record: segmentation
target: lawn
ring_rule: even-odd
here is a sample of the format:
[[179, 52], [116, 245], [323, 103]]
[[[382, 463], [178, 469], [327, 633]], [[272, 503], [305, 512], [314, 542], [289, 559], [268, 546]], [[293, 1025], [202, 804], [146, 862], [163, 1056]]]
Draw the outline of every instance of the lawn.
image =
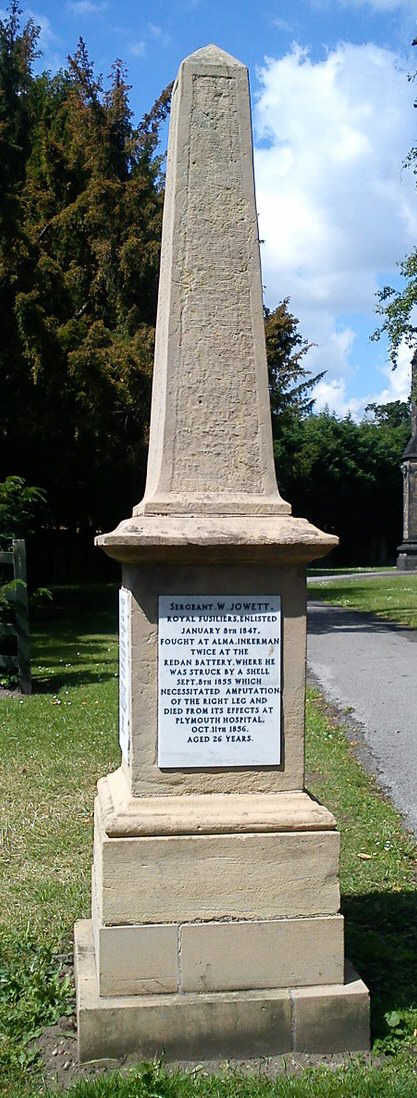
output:
[[[10, 1098], [36, 1097], [42, 1093], [40, 1066], [34, 1059], [30, 1038], [73, 1007], [69, 966], [73, 921], [89, 913], [93, 797], [96, 779], [118, 765], [117, 728], [116, 592], [114, 587], [79, 590], [57, 589], [50, 618], [35, 623], [33, 641], [34, 695], [30, 698], [4, 697], [0, 699], [2, 835], [2, 861], [0, 881], [1, 937], [0, 994], [0, 1092]], [[335, 812], [342, 831], [341, 879], [347, 927], [347, 952], [372, 991], [374, 1049], [391, 1057], [373, 1067], [356, 1063], [333, 1072], [323, 1069], [294, 1079], [284, 1075], [273, 1083], [259, 1077], [247, 1080], [232, 1075], [212, 1081], [201, 1070], [191, 1077], [169, 1076], [161, 1069], [143, 1068], [124, 1077], [80, 1083], [68, 1093], [74, 1098], [215, 1098], [341, 1098], [381, 1095], [387, 1098], [415, 1098], [417, 1085], [414, 1032], [417, 1027], [417, 934], [416, 851], [414, 843], [403, 833], [399, 817], [354, 759], [353, 749], [316, 692], [310, 694], [307, 715], [307, 750], [308, 788]]]
[[341, 580], [337, 578], [315, 583], [311, 578], [308, 585], [309, 598], [318, 598], [330, 603], [352, 609], [371, 612], [382, 618], [404, 626], [417, 628], [417, 575], [397, 575], [393, 577], [371, 578], [364, 577]]

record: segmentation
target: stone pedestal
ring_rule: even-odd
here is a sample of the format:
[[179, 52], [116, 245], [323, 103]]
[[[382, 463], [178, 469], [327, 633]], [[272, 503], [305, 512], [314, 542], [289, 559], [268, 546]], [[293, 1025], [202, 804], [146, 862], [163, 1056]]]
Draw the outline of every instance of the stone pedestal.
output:
[[[81, 1060], [135, 1051], [141, 1057], [163, 1054], [169, 1058], [252, 1057], [294, 1050], [316, 1052], [366, 1049], [369, 1038], [368, 990], [356, 975], [344, 976], [344, 940], [339, 891], [339, 837], [333, 815], [304, 792], [305, 579], [302, 558], [323, 550], [320, 534], [299, 519], [274, 519], [277, 543], [257, 550], [254, 538], [246, 560], [247, 542], [240, 548], [206, 530], [204, 547], [191, 542], [170, 546], [138, 544], [145, 519], [136, 518], [114, 552], [141, 560], [123, 567], [123, 592], [129, 603], [128, 644], [132, 669], [129, 743], [119, 771], [99, 781], [95, 815], [92, 921], [76, 925], [79, 1048]], [[199, 768], [197, 743], [195, 768], [159, 769], [157, 755], [158, 727], [158, 599], [166, 593], [198, 602], [198, 595], [224, 595], [232, 590], [246, 603], [277, 592], [282, 598], [282, 634], [281, 759], [279, 765]]]
[[80, 1060], [125, 1054], [174, 1058], [252, 1057], [296, 1050], [318, 1052], [368, 1047], [368, 992], [358, 977], [344, 972], [343, 920], [339, 912], [339, 837], [333, 816], [304, 791], [305, 563], [326, 554], [338, 541], [302, 519], [294, 519], [278, 491], [274, 471], [251, 152], [249, 100], [246, 68], [215, 47], [207, 47], [184, 61], [174, 91], [165, 204], [148, 476], [144, 500], [114, 532], [100, 537], [97, 544], [123, 565], [121, 601], [120, 770], [99, 782], [95, 813], [92, 920], [76, 924], [75, 949]]
[[402, 464], [403, 480], [403, 541], [397, 551], [397, 569], [404, 571], [417, 570], [417, 352], [415, 352], [411, 364], [411, 437], [404, 452]]
[[413, 436], [410, 441], [405, 451], [402, 467], [404, 481], [403, 494], [403, 509], [404, 513], [403, 536], [403, 543], [398, 547], [397, 568], [403, 571], [417, 570], [417, 436]]

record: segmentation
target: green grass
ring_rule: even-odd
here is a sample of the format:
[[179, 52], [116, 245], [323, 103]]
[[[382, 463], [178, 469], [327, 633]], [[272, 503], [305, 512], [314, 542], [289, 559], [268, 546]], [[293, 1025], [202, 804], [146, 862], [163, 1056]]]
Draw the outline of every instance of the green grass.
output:
[[[60, 1093], [68, 1098], [415, 1098], [417, 1091], [417, 1070], [410, 1057], [403, 1057], [379, 1067], [352, 1063], [335, 1071], [326, 1068], [304, 1071], [302, 1078], [284, 1074], [271, 1081], [263, 1073], [244, 1075], [226, 1069], [220, 1074], [213, 1076], [206, 1075], [201, 1067], [192, 1073], [169, 1073], [157, 1065], [145, 1064], [125, 1075], [117, 1074], [103, 1076], [92, 1081], [83, 1081]], [[15, 1092], [15, 1098], [38, 1098], [39, 1091], [27, 1088]]]
[[[96, 779], [118, 765], [117, 724], [116, 602], [114, 588], [84, 591], [81, 607], [78, 592], [65, 589], [56, 592], [52, 619], [36, 625], [34, 636], [35, 694], [30, 698], [5, 697], [0, 700], [0, 799], [3, 805], [0, 887], [0, 1092], [10, 1098], [39, 1098], [41, 1081], [29, 1039], [72, 1007], [72, 990], [66, 973], [74, 920], [89, 913], [93, 799]], [[417, 1025], [417, 934], [416, 851], [414, 842], [403, 833], [398, 815], [357, 763], [352, 748], [316, 693], [308, 701], [307, 726], [308, 788], [335, 812], [342, 834], [341, 879], [349, 956], [371, 989], [375, 1048], [393, 1054], [392, 1061], [373, 1067], [355, 1064], [336, 1072], [323, 1070], [297, 1078], [282, 1077], [273, 1084], [261, 1078], [241, 1079], [234, 1075], [213, 1080], [201, 1073], [173, 1078], [153, 1067], [109, 1081], [108, 1077], [80, 1083], [69, 1091], [71, 1098], [151, 1098], [223, 1098], [288, 1098], [341, 1098], [380, 1095], [395, 1098], [417, 1094], [413, 1035]]]
[[355, 758], [353, 748], [316, 691], [310, 691], [307, 707], [307, 787], [335, 814], [341, 834], [341, 879], [342, 907], [346, 920], [346, 952], [371, 991], [372, 1027], [376, 1047], [383, 1051], [392, 1051], [406, 1039], [412, 1038], [417, 1024], [417, 939], [416, 842], [403, 831], [399, 814], [380, 792], [374, 779], [366, 774]]
[[364, 578], [341, 581], [328, 579], [327, 583], [308, 583], [308, 594], [310, 598], [318, 598], [335, 605], [340, 605], [346, 608], [371, 612], [384, 619], [409, 627], [417, 628], [417, 576], [406, 576], [394, 579], [386, 578], [370, 579]]
[[389, 572], [396, 572], [396, 565], [385, 565], [381, 566], [365, 566], [343, 567], [312, 567], [305, 569], [309, 579], [319, 576], [327, 577], [339, 574], [348, 575], [346, 574], [356, 575], [364, 573], [370, 573], [375, 574]]
[[0, 698], [0, 847], [2, 856], [0, 864], [0, 1089], [10, 1079], [22, 1079], [33, 1056], [28, 1040], [43, 1025], [56, 1021], [69, 1005], [73, 995], [65, 974], [65, 964], [71, 945], [74, 919], [88, 914], [91, 872], [92, 810], [96, 779], [118, 765], [117, 726], [117, 645], [114, 633], [116, 600], [114, 587], [82, 592], [61, 589], [55, 592], [53, 626], [50, 620], [35, 623], [33, 634], [33, 697]]
[[84, 908], [89, 885], [92, 824], [92, 802], [97, 778], [120, 763], [117, 739], [117, 643], [115, 635], [115, 592], [103, 589], [104, 606], [92, 615], [88, 608], [67, 606], [60, 590], [55, 596], [53, 629], [49, 621], [38, 625], [33, 632], [33, 662], [34, 692], [32, 697], [1, 698], [0, 713], [1, 768], [0, 776], [2, 871], [0, 878], [0, 917], [19, 934], [31, 931], [39, 940], [55, 946], [69, 939], [74, 918]]

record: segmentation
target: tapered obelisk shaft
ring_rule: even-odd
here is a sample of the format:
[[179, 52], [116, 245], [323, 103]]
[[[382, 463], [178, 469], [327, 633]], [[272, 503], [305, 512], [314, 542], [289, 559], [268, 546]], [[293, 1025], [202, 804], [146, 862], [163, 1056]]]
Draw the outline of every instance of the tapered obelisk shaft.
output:
[[248, 77], [246, 67], [216, 46], [207, 46], [183, 61], [174, 89], [167, 170], [148, 470], [145, 497], [134, 513], [288, 514], [291, 508], [279, 496], [275, 478], [264, 331], [257, 218], [255, 204]]

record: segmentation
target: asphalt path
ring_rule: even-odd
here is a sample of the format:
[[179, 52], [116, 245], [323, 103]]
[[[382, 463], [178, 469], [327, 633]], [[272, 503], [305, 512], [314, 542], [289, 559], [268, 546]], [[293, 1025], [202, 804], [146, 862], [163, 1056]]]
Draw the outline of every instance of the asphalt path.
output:
[[407, 825], [417, 834], [417, 630], [386, 623], [373, 615], [309, 600], [308, 609], [308, 666], [328, 700], [342, 711], [344, 717], [359, 733], [363, 746], [364, 761], [373, 769], [382, 788], [388, 792], [393, 802], [403, 815]]

